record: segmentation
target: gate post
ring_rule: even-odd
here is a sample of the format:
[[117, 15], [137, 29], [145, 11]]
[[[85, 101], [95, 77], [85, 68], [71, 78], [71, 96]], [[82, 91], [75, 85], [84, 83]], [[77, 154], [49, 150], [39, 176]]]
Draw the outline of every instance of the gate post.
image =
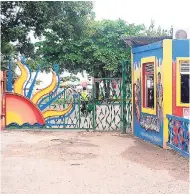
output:
[[127, 74], [126, 69], [126, 67], [128, 63], [127, 61], [123, 60], [122, 63], [122, 133], [125, 134], [126, 134], [126, 123], [127, 125], [126, 116], [126, 72]]
[[11, 58], [9, 58], [8, 67], [8, 72], [7, 73], [8, 77], [7, 90], [8, 92], [12, 92], [13, 87], [12, 84], [13, 77], [12, 70], [12, 62]]
[[1, 84], [0, 88], [1, 104], [1, 114], [0, 112], [1, 119], [0, 117], [1, 121], [0, 130], [4, 130], [6, 125], [6, 102], [5, 98], [6, 84], [6, 71], [0, 71], [0, 78]]
[[93, 105], [92, 118], [93, 116], [92, 120], [93, 118], [92, 122], [92, 126], [94, 131], [96, 130], [96, 107], [95, 96], [96, 98], [95, 94], [96, 96], [95, 91], [95, 81], [93, 77], [92, 91], [92, 103]]

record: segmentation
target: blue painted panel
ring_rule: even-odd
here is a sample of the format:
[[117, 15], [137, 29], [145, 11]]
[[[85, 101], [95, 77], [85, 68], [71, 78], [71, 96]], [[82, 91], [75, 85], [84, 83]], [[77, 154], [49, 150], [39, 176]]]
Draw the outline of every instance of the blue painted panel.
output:
[[134, 53], [134, 57], [133, 61], [135, 65], [135, 63], [139, 63], [141, 62], [141, 58], [153, 56], [156, 56], [158, 60], [159, 59], [162, 59], [163, 57], [163, 51], [162, 47], [159, 47], [159, 48], [152, 50], [143, 51], [143, 52]]
[[173, 149], [181, 155], [185, 157], [190, 158], [190, 154], [184, 151], [173, 145], [169, 143], [167, 143], [167, 147], [168, 146]]
[[[152, 130], [147, 129], [149, 130], [144, 129], [146, 128], [141, 127], [140, 122], [137, 121], [137, 118], [135, 114], [133, 115], [134, 117], [134, 135], [146, 141], [150, 142], [154, 144], [162, 147], [163, 145], [163, 122], [159, 128], [159, 132]], [[152, 117], [156, 118], [157, 117], [152, 115]], [[142, 111], [141, 113], [141, 117], [143, 115]]]
[[190, 53], [190, 39], [186, 39], [188, 40], [173, 40], [172, 43], [172, 57], [175, 62], [176, 58], [177, 57], [190, 57], [189, 54], [190, 56], [189, 51]]
[[11, 71], [12, 67], [12, 61], [10, 57], [8, 64], [8, 77], [7, 86], [7, 90], [8, 92], [12, 92], [12, 87], [13, 89], [12, 83], [13, 79], [12, 70]]
[[31, 85], [30, 86], [27, 96], [27, 98], [29, 98], [30, 99], [32, 95], [34, 87], [36, 83], [37, 77], [40, 70], [40, 67], [38, 67], [38, 69], [33, 80]]
[[166, 116], [169, 120], [169, 118], [181, 121], [182, 122], [190, 123], [190, 120], [186, 118], [183, 118], [178, 116], [167, 114], [166, 115]]
[[163, 47], [163, 42], [161, 41], [159, 42], [158, 42], [151, 44], [143, 46], [137, 47], [133, 47], [132, 50], [133, 54], [139, 53], [140, 52], [144, 52], [151, 51], [157, 49], [159, 49]]
[[44, 107], [41, 107], [44, 101], [50, 97], [52, 98], [55, 93], [56, 95], [56, 93], [58, 90], [60, 86], [60, 77], [58, 73], [60, 72], [58, 72], [59, 70], [59, 65], [58, 64], [54, 64], [53, 67], [53, 69], [56, 73], [58, 81], [57, 85], [54, 91], [52, 92], [48, 95], [47, 95], [40, 100], [38, 104], [38, 106], [40, 109], [42, 111], [52, 103], [54, 101], [49, 102], [49, 101], [44, 105], [42, 106]]
[[168, 142], [167, 142], [169, 146], [183, 155], [189, 157], [189, 153], [190, 151], [189, 147], [190, 139], [189, 140], [190, 136], [189, 128], [190, 120], [188, 119], [183, 118], [172, 115], [167, 114], [168, 122]]
[[[162, 147], [163, 145], [163, 119], [158, 115], [162, 115], [157, 110], [157, 115], [150, 115], [142, 112], [141, 109], [141, 81], [140, 79], [138, 83], [137, 80], [134, 80], [134, 84], [137, 84], [139, 89], [135, 92], [138, 94], [133, 93], [135, 98], [135, 94], [138, 101], [135, 105], [135, 99], [133, 99], [134, 113], [133, 111], [134, 125], [134, 135], [146, 141], [150, 142], [154, 144]], [[147, 57], [154, 56], [159, 60], [163, 61], [163, 53], [162, 42], [152, 44], [141, 47], [135, 48], [133, 50], [133, 56], [134, 56], [133, 60], [134, 64], [133, 64], [135, 69], [141, 68], [141, 59]], [[138, 109], [140, 113], [139, 115], [141, 116], [138, 116]], [[162, 62], [160, 62], [159, 65], [162, 65]]]

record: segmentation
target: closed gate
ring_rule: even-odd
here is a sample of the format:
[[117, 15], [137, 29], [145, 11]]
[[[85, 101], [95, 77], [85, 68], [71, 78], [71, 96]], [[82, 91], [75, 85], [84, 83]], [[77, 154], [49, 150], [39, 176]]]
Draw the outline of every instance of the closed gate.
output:
[[72, 87], [61, 87], [60, 77], [58, 73], [58, 66], [55, 64], [52, 72], [52, 81], [48, 86], [40, 90], [36, 90], [35, 87], [36, 82], [40, 69], [33, 75], [29, 67], [25, 63], [24, 59], [23, 59], [17, 63], [21, 71], [21, 74], [13, 84], [11, 68], [11, 63], [9, 63], [7, 90], [5, 97], [6, 101], [6, 128], [24, 128], [22, 129], [30, 128], [77, 129], [95, 130], [104, 131], [126, 131], [126, 128], [130, 129], [131, 121], [131, 103], [130, 99], [126, 99], [126, 82], [125, 63], [123, 63], [123, 71], [122, 78], [95, 78], [93, 82], [91, 90], [87, 91], [87, 95], [85, 98]]
[[113, 131], [121, 130], [123, 122], [122, 118], [122, 110], [123, 106], [122, 95], [122, 79], [118, 78], [111, 79], [109, 78], [104, 78], [100, 79], [95, 79], [94, 82], [95, 105], [95, 128], [102, 131], [109, 130]]

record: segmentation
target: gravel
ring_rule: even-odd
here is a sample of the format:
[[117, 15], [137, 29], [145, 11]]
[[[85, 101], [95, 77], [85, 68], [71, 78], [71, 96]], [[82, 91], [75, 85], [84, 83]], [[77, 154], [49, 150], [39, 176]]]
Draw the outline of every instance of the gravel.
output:
[[93, 194], [180, 194], [189, 194], [189, 170], [188, 159], [184, 158], [177, 153], [171, 150], [166, 150], [143, 141], [130, 135], [124, 135], [113, 132], [102, 133], [98, 132], [70, 131], [1, 131], [1, 193], [4, 194]]

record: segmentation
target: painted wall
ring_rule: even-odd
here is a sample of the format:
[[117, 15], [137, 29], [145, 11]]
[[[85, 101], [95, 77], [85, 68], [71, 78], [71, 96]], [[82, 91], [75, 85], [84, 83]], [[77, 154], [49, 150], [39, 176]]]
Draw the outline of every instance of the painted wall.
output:
[[[188, 117], [189, 111], [189, 104], [184, 104], [180, 103], [180, 95], [181, 93], [179, 89], [180, 87], [180, 76], [179, 59], [180, 57], [180, 60], [190, 61], [189, 52], [189, 42], [190, 40], [173, 40], [172, 43], [172, 91], [171, 95], [172, 105], [172, 113], [167, 113], [168, 125], [167, 131], [168, 135], [168, 138], [167, 145], [178, 152], [184, 156], [189, 157], [190, 157], [190, 146], [189, 148], [190, 141], [189, 122], [190, 120], [182, 117], [186, 116]], [[185, 116], [185, 112], [186, 110], [187, 114]]]
[[[20, 76], [15, 80], [14, 85], [12, 83], [11, 68], [11, 62], [9, 62], [7, 89], [7, 92], [5, 93], [6, 111], [6, 127], [14, 127], [18, 128], [33, 127], [51, 127], [54, 125], [59, 127], [62, 123], [63, 119], [74, 111], [76, 102], [75, 103], [75, 99], [76, 95], [74, 94], [71, 96], [73, 97], [71, 102], [65, 106], [53, 106], [56, 104], [52, 104], [57, 100], [61, 100], [60, 98], [64, 96], [65, 90], [58, 92], [60, 88], [60, 81], [58, 71], [59, 67], [55, 64], [52, 71], [52, 78], [51, 82], [48, 86], [33, 93], [34, 88], [36, 84], [37, 77], [40, 69], [36, 72], [33, 82], [31, 79], [31, 75], [32, 73], [30, 69], [26, 64], [24, 59], [20, 60], [22, 61], [17, 61], [17, 64], [21, 71]], [[54, 124], [49, 122], [53, 120]], [[55, 122], [59, 122], [59, 124], [55, 124]], [[30, 88], [27, 91], [26, 88]], [[63, 104], [62, 100], [60, 103]]]
[[0, 92], [1, 106], [1, 110], [0, 115], [1, 113], [1, 117], [0, 120], [1, 118], [0, 124], [1, 122], [0, 130], [3, 130], [5, 127], [6, 118], [5, 115], [5, 96], [6, 80], [6, 72], [0, 71], [0, 82], [1, 80]]
[[176, 94], [177, 94], [176, 88], [177, 86], [176, 73], [179, 73], [175, 71], [177, 71], [176, 64], [177, 60], [176, 62], [177, 57], [189, 57], [189, 52], [190, 48], [189, 47], [190, 43], [189, 40], [173, 40], [172, 47], [172, 61], [173, 59], [172, 66], [172, 84], [173, 82], [172, 89], [172, 97], [173, 95], [172, 102], [172, 114], [176, 116], [183, 117], [183, 109], [189, 107], [187, 106], [177, 106], [176, 100], [177, 96]]
[[[140, 47], [137, 47], [132, 49], [133, 59], [132, 58], [133, 64], [133, 76], [132, 74], [133, 80], [133, 125], [134, 135], [142, 139], [150, 142], [157, 145], [162, 146], [163, 146], [163, 91], [163, 69], [162, 65], [163, 57], [163, 42], [159, 42], [157, 43], [156, 43]], [[156, 99], [156, 115], [144, 113], [142, 110], [142, 100], [141, 95], [142, 91], [141, 82], [142, 81], [141, 74], [141, 59], [144, 58], [148, 57], [152, 57], [153, 56], [157, 57], [156, 58], [156, 74], [157, 76], [160, 71], [161, 77], [161, 81], [162, 82], [158, 83], [157, 77], [153, 79], [156, 79], [156, 85], [157, 91], [156, 95], [158, 96]]]

